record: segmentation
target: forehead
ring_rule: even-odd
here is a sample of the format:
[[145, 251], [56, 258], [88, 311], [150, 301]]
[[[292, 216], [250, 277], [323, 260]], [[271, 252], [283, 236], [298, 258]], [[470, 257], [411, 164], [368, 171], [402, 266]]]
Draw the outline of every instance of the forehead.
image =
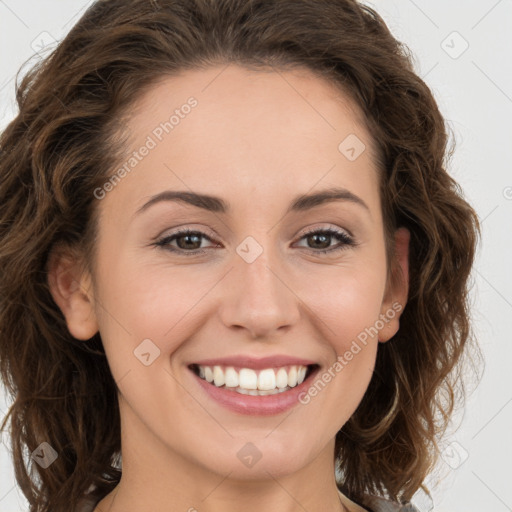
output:
[[[132, 127], [134, 123], [149, 130], [156, 116], [164, 120], [192, 96], [198, 101], [202, 117], [212, 113], [219, 114], [219, 109], [223, 109], [222, 126], [227, 128], [230, 117], [239, 130], [257, 120], [278, 121], [278, 125], [284, 127], [300, 115], [303, 119], [304, 128], [336, 131], [339, 127], [341, 115], [345, 124], [349, 123], [361, 129], [364, 124], [364, 116], [359, 106], [349, 99], [339, 86], [307, 69], [302, 67], [285, 70], [274, 68], [250, 69], [233, 64], [223, 66], [214, 66], [203, 69], [194, 69], [183, 71], [174, 76], [163, 76], [151, 87], [145, 91], [132, 108], [131, 122], [127, 124]], [[187, 124], [194, 123], [195, 115]]]
[[363, 117], [359, 107], [351, 102], [338, 87], [305, 69], [281, 70], [274, 69], [252, 70], [233, 65], [183, 71], [179, 75], [163, 77], [142, 95], [130, 111], [127, 124], [130, 135], [129, 153], [151, 142], [151, 149], [122, 186], [133, 194], [155, 194], [164, 186], [220, 195], [224, 189], [237, 189], [242, 193], [278, 189], [285, 191], [292, 188], [301, 193], [306, 192], [322, 180], [321, 185], [341, 185], [358, 190], [361, 195], [375, 193], [374, 144], [361, 121]]

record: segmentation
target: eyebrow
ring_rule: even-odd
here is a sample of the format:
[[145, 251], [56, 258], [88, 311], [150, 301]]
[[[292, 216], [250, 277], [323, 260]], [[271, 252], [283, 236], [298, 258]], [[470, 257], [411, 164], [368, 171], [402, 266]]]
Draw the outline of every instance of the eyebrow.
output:
[[[209, 195], [183, 191], [172, 191], [168, 190], [160, 193], [152, 197], [136, 211], [136, 215], [140, 214], [151, 206], [160, 202], [165, 201], [182, 202], [209, 211], [217, 213], [228, 213], [230, 210], [230, 204], [221, 198]], [[306, 211], [321, 205], [337, 201], [344, 201], [353, 203], [361, 206], [370, 212], [368, 205], [358, 196], [346, 189], [342, 188], [330, 188], [314, 193], [297, 196], [292, 202], [286, 213]]]

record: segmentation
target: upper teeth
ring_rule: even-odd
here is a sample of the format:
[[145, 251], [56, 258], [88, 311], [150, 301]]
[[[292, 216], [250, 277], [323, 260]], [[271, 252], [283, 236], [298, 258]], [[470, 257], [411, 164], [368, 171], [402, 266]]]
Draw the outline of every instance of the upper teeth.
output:
[[242, 368], [237, 371], [234, 367], [208, 366], [198, 366], [199, 370], [199, 376], [218, 387], [224, 386], [229, 387], [236, 388], [240, 387], [248, 390], [272, 390], [279, 388], [294, 387], [304, 381], [307, 370], [307, 367], [302, 365], [294, 365], [278, 368], [270, 368], [257, 371], [249, 368]]

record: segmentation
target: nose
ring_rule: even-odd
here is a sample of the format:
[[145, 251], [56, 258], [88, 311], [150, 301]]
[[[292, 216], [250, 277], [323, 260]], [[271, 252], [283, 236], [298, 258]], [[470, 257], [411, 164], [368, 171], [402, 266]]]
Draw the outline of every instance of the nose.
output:
[[271, 339], [288, 330], [300, 319], [300, 301], [287, 279], [282, 265], [277, 264], [275, 258], [270, 261], [265, 251], [252, 262], [248, 262], [237, 255], [234, 260], [234, 267], [229, 273], [224, 281], [224, 288], [220, 307], [218, 311], [222, 322], [227, 328], [247, 331], [253, 339]]

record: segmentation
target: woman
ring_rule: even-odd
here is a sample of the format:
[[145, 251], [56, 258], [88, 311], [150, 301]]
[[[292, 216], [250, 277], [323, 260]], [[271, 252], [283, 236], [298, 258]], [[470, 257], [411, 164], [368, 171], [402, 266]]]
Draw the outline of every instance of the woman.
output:
[[352, 0], [158, 0], [100, 0], [93, 5], [49, 57], [22, 79], [17, 96], [20, 112], [0, 137], [1, 250], [0, 358], [2, 377], [14, 400], [9, 413], [16, 477], [34, 512], [203, 510], [356, 511], [416, 510], [409, 502], [437, 461], [437, 442], [454, 407], [453, 376], [471, 341], [466, 288], [478, 234], [478, 218], [446, 171], [447, 130], [431, 92], [413, 70], [408, 53], [373, 10]]

